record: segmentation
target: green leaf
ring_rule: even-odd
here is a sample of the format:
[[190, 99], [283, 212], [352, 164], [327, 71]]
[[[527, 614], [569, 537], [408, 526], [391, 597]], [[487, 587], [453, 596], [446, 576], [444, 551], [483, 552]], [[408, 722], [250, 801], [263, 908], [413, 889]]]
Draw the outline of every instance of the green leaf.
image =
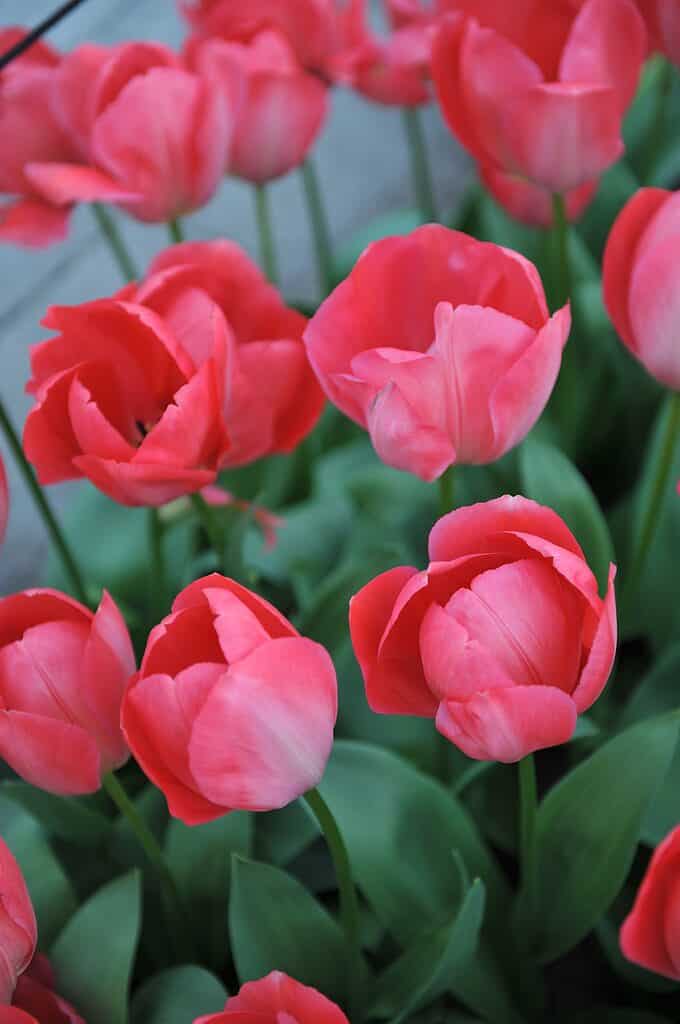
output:
[[349, 851], [355, 879], [380, 920], [404, 947], [426, 932], [448, 923], [461, 900], [460, 883], [452, 864], [452, 851], [458, 851], [471, 876], [480, 876], [486, 885], [490, 916], [502, 920], [507, 898], [505, 883], [484, 846], [471, 819], [461, 806], [442, 786], [390, 752], [367, 744], [337, 741], [320, 789], [339, 825]]
[[203, 968], [191, 965], [167, 969], [155, 975], [139, 988], [133, 999], [131, 1009], [131, 1024], [189, 1024], [200, 1016], [218, 1012], [223, 1009], [227, 996], [226, 990], [218, 979]]
[[607, 525], [598, 503], [585, 479], [567, 456], [557, 448], [544, 442], [528, 438], [520, 448], [520, 463], [523, 494], [554, 509], [566, 522], [583, 548], [588, 563], [595, 574], [602, 594], [606, 589], [609, 564], [614, 561], [614, 550]]
[[54, 795], [38, 789], [24, 782], [11, 780], [3, 783], [0, 791], [0, 795], [21, 806], [44, 827], [46, 831], [67, 841], [86, 846], [97, 846], [111, 829], [111, 820], [97, 810], [89, 806], [85, 798], [72, 798]]
[[378, 982], [378, 992], [372, 1012], [376, 1016], [392, 1018], [392, 1024], [400, 1024], [412, 1014], [438, 999], [454, 985], [457, 978], [466, 972], [477, 948], [484, 910], [485, 895], [483, 883], [477, 878], [466, 892], [460, 907], [450, 924], [419, 940], [385, 971]]
[[196, 945], [200, 952], [202, 961], [219, 970], [223, 967], [228, 949], [228, 906], [232, 854], [250, 855], [252, 842], [252, 816], [246, 812], [233, 812], [206, 824], [189, 827], [176, 820], [171, 821], [166, 834], [166, 852], [168, 862], [190, 916]]
[[649, 672], [645, 674], [633, 692], [624, 709], [621, 720], [621, 725], [628, 725], [651, 716], [675, 709], [679, 705], [678, 682], [680, 678], [680, 642], [668, 649], [655, 663]]
[[536, 833], [536, 871], [533, 906], [529, 895], [525, 894], [523, 909], [527, 915], [532, 945], [540, 961], [551, 961], [577, 944], [593, 927], [615, 898], [627, 875], [639, 838], [645, 813], [668, 770], [676, 746], [680, 719], [676, 712], [643, 722], [616, 736], [574, 769], [549, 792], [538, 810]]
[[109, 883], [99, 890], [81, 907], [62, 932], [51, 951], [52, 962], [59, 980], [60, 993], [75, 1006], [84, 1018], [98, 1024], [128, 1024], [128, 992], [140, 929], [141, 917], [140, 876], [136, 870]]
[[318, 826], [304, 803], [294, 802], [281, 809], [265, 813], [260, 813], [255, 816], [255, 851], [257, 859], [278, 866], [284, 866], [289, 863], [318, 838]]
[[274, 970], [281, 970], [303, 983], [316, 988], [337, 1002], [342, 1002], [346, 994], [346, 958], [344, 937], [338, 924], [298, 881], [278, 868], [234, 857], [233, 863], [229, 920], [232, 953], [241, 983], [259, 978]]

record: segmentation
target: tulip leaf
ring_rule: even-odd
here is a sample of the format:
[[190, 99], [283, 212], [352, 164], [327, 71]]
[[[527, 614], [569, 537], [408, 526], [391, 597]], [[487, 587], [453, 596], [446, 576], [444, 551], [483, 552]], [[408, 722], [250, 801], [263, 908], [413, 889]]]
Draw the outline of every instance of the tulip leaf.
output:
[[551, 961], [577, 944], [594, 926], [619, 892], [630, 867], [640, 835], [645, 814], [669, 768], [677, 742], [680, 716], [674, 712], [641, 723], [614, 737], [562, 779], [548, 794], [539, 808], [536, 825], [536, 873], [532, 892], [525, 893], [520, 914], [529, 930], [531, 944], [540, 961]]
[[477, 878], [466, 891], [459, 909], [449, 924], [418, 940], [384, 972], [377, 984], [377, 995], [371, 1015], [392, 1019], [392, 1024], [400, 1024], [412, 1014], [438, 999], [454, 986], [456, 979], [466, 971], [476, 952], [484, 911], [485, 893], [482, 881]]
[[233, 860], [229, 920], [232, 954], [241, 983], [260, 978], [273, 970], [281, 970], [303, 983], [316, 988], [339, 1003], [346, 994], [346, 957], [344, 936], [338, 924], [298, 881], [280, 869], [235, 856]]
[[556, 447], [529, 437], [520, 448], [520, 466], [522, 490], [527, 496], [553, 509], [563, 518], [583, 548], [587, 561], [597, 578], [601, 593], [606, 591], [609, 564], [614, 560], [613, 545], [605, 519], [597, 501], [587, 482], [568, 457]]
[[73, 1004], [85, 1019], [100, 1024], [128, 1024], [128, 992], [141, 924], [141, 897], [139, 872], [133, 871], [100, 888], [77, 912], [63, 930], [52, 949], [51, 956], [62, 995]]
[[460, 881], [452, 867], [452, 851], [458, 852], [471, 876], [480, 876], [486, 885], [489, 918], [502, 921], [507, 899], [505, 884], [466, 811], [440, 784], [423, 774], [396, 755], [378, 747], [355, 742], [337, 741], [320, 789], [335, 817], [347, 844], [357, 883], [381, 922], [405, 948], [421, 935], [449, 922], [461, 899]]
[[111, 827], [111, 820], [88, 804], [87, 798], [71, 798], [53, 795], [21, 781], [10, 780], [3, 783], [0, 791], [1, 795], [22, 807], [43, 826], [48, 833], [73, 843], [88, 846], [96, 846], [102, 841]]
[[300, 802], [294, 802], [279, 810], [257, 814], [255, 818], [255, 852], [258, 859], [278, 866], [284, 866], [289, 863], [318, 838], [318, 830], [315, 820], [305, 804]]
[[252, 816], [246, 812], [231, 813], [206, 824], [189, 827], [176, 820], [171, 821], [166, 834], [166, 856], [192, 922], [195, 944], [201, 955], [200, 959], [217, 970], [222, 970], [228, 950], [228, 922], [227, 918], [232, 854], [237, 853], [246, 856], [250, 855], [252, 843]]
[[227, 994], [221, 982], [213, 975], [203, 968], [191, 965], [167, 969], [153, 976], [138, 989], [132, 1001], [131, 1012], [131, 1024], [188, 1024], [199, 1016], [218, 1012], [223, 1009]]

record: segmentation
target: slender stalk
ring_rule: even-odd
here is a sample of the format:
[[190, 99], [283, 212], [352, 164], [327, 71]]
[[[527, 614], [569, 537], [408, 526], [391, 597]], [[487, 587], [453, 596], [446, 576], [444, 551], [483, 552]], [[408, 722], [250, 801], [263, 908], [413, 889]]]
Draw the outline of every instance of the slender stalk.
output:
[[519, 778], [519, 843], [522, 880], [528, 891], [535, 876], [535, 823], [537, 807], [537, 788], [534, 757], [530, 754], [522, 759], [518, 764]]
[[317, 175], [311, 159], [307, 159], [302, 166], [302, 173], [305, 197], [312, 231], [316, 256], [319, 280], [323, 297], [327, 296], [334, 287], [334, 269], [329, 228]]
[[334, 866], [340, 898], [340, 919], [348, 942], [350, 957], [348, 962], [350, 973], [348, 988], [353, 1011], [352, 1020], [358, 1019], [355, 1003], [361, 979], [361, 955], [359, 905], [348, 852], [337, 823], [329, 807], [317, 789], [310, 789], [303, 797], [318, 823], [328, 847]]
[[453, 510], [454, 504], [455, 481], [454, 478], [454, 468], [452, 465], [441, 475], [438, 482], [439, 486], [439, 495], [440, 517], [446, 514]]
[[92, 209], [99, 227], [109, 246], [123, 278], [127, 282], [137, 279], [139, 275], [123, 240], [115, 220], [106, 207], [98, 203], [93, 203]]
[[566, 205], [563, 195], [556, 193], [552, 196], [553, 220], [553, 232], [556, 250], [555, 285], [555, 305], [560, 308], [572, 296], [572, 278], [569, 254], [569, 224], [566, 211]]
[[42, 487], [38, 482], [33, 470], [25, 455], [19, 438], [1, 400], [0, 401], [0, 427], [14, 456], [19, 469], [37, 506], [43, 521], [58, 552], [77, 598], [84, 604], [88, 604], [87, 594], [83, 578], [75, 558], [56, 519]]
[[195, 512], [208, 538], [208, 540], [220, 564], [222, 563], [223, 555], [223, 540], [220, 528], [213, 513], [213, 510], [199, 493], [193, 493], [190, 497]]
[[656, 103], [647, 139], [646, 152], [642, 180], [645, 185], [653, 183], [653, 177], [663, 145], [668, 114], [668, 107], [672, 91], [674, 74], [673, 65], [667, 60], [663, 59], [663, 63], [658, 75]]
[[266, 185], [255, 185], [256, 213], [261, 256], [263, 268], [267, 277], [271, 283], [277, 285], [279, 280], [274, 238], [273, 233], [269, 200], [269, 196]]
[[663, 501], [666, 493], [680, 429], [680, 393], [673, 393], [668, 395], [665, 412], [665, 426], [655, 465], [653, 469], [648, 499], [642, 511], [640, 528], [622, 598], [622, 616], [628, 610], [631, 596], [636, 591], [656, 530]]
[[167, 222], [168, 232], [172, 243], [178, 244], [184, 241], [184, 234], [182, 224], [179, 218], [175, 218]]
[[150, 560], [149, 591], [149, 606], [155, 618], [160, 619], [165, 614], [166, 610], [168, 587], [163, 548], [163, 525], [157, 508], [147, 508]]
[[427, 152], [425, 138], [419, 113], [415, 107], [407, 107], [402, 109], [402, 117], [409, 148], [412, 175], [417, 202], [424, 219], [429, 222], [437, 222], [437, 216], [431, 172]]

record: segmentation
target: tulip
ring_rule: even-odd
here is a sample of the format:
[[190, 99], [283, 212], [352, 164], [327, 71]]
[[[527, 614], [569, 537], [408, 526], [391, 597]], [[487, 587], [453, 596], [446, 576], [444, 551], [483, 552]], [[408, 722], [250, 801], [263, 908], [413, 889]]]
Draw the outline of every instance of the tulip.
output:
[[75, 307], [52, 307], [43, 324], [62, 333], [34, 347], [31, 354], [33, 378], [27, 387], [37, 401], [27, 418], [24, 433], [24, 450], [43, 484], [85, 476], [109, 497], [126, 505], [160, 505], [212, 483], [229, 443], [223, 419], [228, 362], [233, 340], [220, 310], [208, 299], [192, 309], [193, 323], [182, 322], [182, 308], [169, 325], [140, 304], [113, 299], [93, 302]]
[[603, 264], [603, 283], [605, 304], [620, 338], [632, 353], [659, 382], [676, 391], [680, 390], [680, 350], [677, 344], [677, 332], [680, 321], [679, 285], [680, 279], [677, 268], [677, 253], [680, 246], [680, 193], [653, 188], [645, 188], [638, 191], [627, 203], [615, 221], [607, 242]]
[[535, 267], [519, 254], [436, 225], [427, 225], [406, 236], [380, 240], [366, 250], [346, 280], [327, 299], [310, 322], [304, 336], [311, 364], [329, 398], [347, 415], [368, 430], [376, 451], [385, 464], [414, 473], [427, 481], [435, 479], [454, 463], [489, 463], [520, 442], [539, 417], [555, 383], [570, 324], [570, 310], [565, 306], [550, 319], [541, 282]]
[[623, 116], [634, 96], [647, 49], [646, 28], [633, 0], [585, 0], [544, 4], [531, 0], [509, 4], [502, 0], [443, 0], [441, 7], [450, 13], [443, 19], [433, 47], [432, 72], [440, 105], [451, 131], [480, 164], [522, 178], [550, 193], [564, 194], [592, 183], [622, 154], [621, 127]]
[[288, 307], [249, 257], [233, 242], [221, 240], [211, 242], [185, 243], [168, 248], [154, 259], [147, 276], [134, 295], [134, 301], [156, 313], [190, 352], [198, 353], [206, 338], [204, 324], [214, 304], [227, 321], [231, 347], [222, 412], [231, 444], [220, 459], [220, 467], [241, 465], [268, 454], [291, 451], [313, 429], [323, 409], [324, 397], [308, 362], [302, 338], [306, 318]]
[[[545, 228], [554, 227], [554, 213], [551, 195], [544, 189], [530, 183], [523, 177], [501, 171], [489, 166], [479, 166], [479, 174], [482, 182], [493, 197], [511, 217], [528, 225]], [[598, 182], [589, 182], [565, 194], [565, 213], [568, 221], [577, 221], [596, 194]]]
[[113, 48], [108, 54], [89, 48], [87, 52], [76, 51], [64, 63], [52, 102], [82, 154], [81, 162], [34, 159], [24, 170], [33, 188], [47, 201], [56, 205], [98, 201], [115, 203], [141, 221], [156, 222], [172, 219], [200, 207], [211, 198], [221, 181], [234, 118], [222, 95], [185, 68], [171, 50], [159, 45], [132, 42]]
[[345, 1015], [337, 1006], [316, 990], [302, 984], [280, 972], [276, 971], [261, 979], [244, 984], [238, 995], [228, 999], [223, 1012], [199, 1018], [193, 1024], [247, 1024], [256, 1021], [260, 1024], [340, 1024], [349, 1024]]
[[26, 782], [55, 794], [74, 795], [94, 792], [100, 788], [102, 776], [125, 762], [129, 754], [119, 725], [120, 707], [125, 686], [136, 665], [127, 628], [113, 600], [105, 592], [96, 614], [67, 596], [51, 589], [34, 589], [0, 599], [0, 755]]
[[455, 510], [435, 523], [429, 538], [430, 565], [424, 572], [408, 566], [392, 569], [367, 584], [350, 602], [350, 628], [355, 654], [362, 670], [368, 702], [379, 713], [415, 715], [434, 718], [437, 730], [473, 759], [514, 762], [539, 749], [566, 742], [573, 735], [578, 714], [590, 707], [603, 690], [612, 666], [616, 644], [616, 618], [612, 566], [605, 600], [599, 598], [596, 581], [573, 535], [555, 512], [523, 497], [507, 497]]
[[324, 125], [328, 110], [327, 87], [317, 76], [305, 70], [285, 36], [277, 31], [265, 30], [248, 42], [214, 39], [190, 43], [187, 51], [190, 62], [214, 91], [236, 110], [236, 116], [233, 139], [225, 160], [225, 170], [230, 174], [256, 184], [261, 185], [284, 175], [304, 161]]
[[680, 8], [676, 0], [637, 0], [638, 5], [645, 19], [653, 48], [662, 51], [675, 66], [680, 66]]
[[37, 941], [37, 925], [30, 897], [21, 871], [15, 859], [4, 841], [0, 838], [0, 1004], [7, 1004], [11, 1002], [19, 977], [28, 967], [34, 954]]
[[215, 574], [196, 581], [178, 595], [169, 614], [150, 634], [139, 674], [131, 682], [123, 703], [121, 723], [132, 752], [148, 776], [165, 794], [171, 814], [191, 825], [211, 820], [235, 809], [260, 811], [283, 807], [318, 784], [330, 753], [337, 710], [336, 677], [330, 658], [322, 646], [299, 636], [292, 625], [269, 603], [235, 582]]
[[4, 539], [6, 531], [9, 512], [9, 492], [6, 473], [4, 463], [0, 455], [0, 544]]
[[680, 913], [680, 827], [676, 827], [655, 850], [639, 889], [632, 909], [622, 926], [620, 933], [620, 946], [625, 957], [632, 962], [661, 975], [680, 981], [680, 932], [678, 928]]
[[[49, 202], [36, 189], [25, 172], [26, 165], [35, 161], [67, 161], [76, 158], [76, 149], [51, 108], [51, 103], [60, 59], [58, 54], [43, 43], [37, 43], [2, 71], [0, 78], [0, 132], [4, 141], [0, 163], [0, 192], [16, 197], [0, 206], [0, 240], [28, 246], [45, 246], [63, 239], [68, 231], [69, 208]], [[0, 33], [0, 50], [5, 51], [26, 34], [22, 29], [6, 29]]]

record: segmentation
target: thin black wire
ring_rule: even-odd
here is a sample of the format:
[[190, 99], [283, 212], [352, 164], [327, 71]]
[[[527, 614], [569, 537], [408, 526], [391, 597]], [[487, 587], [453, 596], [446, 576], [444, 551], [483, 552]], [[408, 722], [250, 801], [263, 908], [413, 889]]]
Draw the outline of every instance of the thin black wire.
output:
[[22, 54], [42, 36], [85, 0], [68, 0], [64, 4], [51, 14], [7, 51], [0, 56], [0, 71]]

